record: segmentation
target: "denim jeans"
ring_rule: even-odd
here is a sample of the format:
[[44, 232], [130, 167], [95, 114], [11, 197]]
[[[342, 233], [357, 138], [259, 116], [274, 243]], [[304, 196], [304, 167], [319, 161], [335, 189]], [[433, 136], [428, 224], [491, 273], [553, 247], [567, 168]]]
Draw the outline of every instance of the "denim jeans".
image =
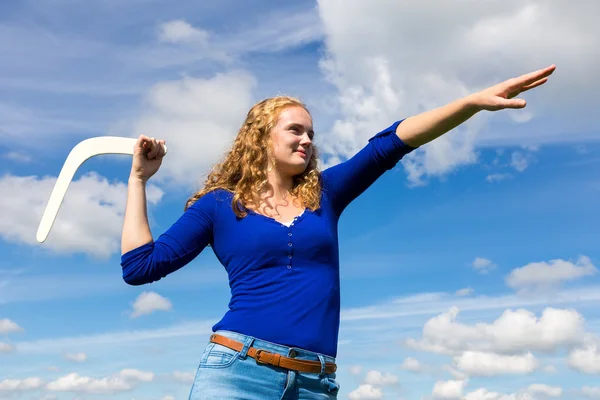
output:
[[244, 344], [244, 348], [239, 352], [218, 344], [209, 342], [202, 355], [193, 385], [188, 400], [311, 400], [315, 399], [330, 400], [337, 399], [339, 385], [335, 379], [335, 373], [330, 374], [308, 373], [289, 370], [279, 367], [257, 363], [252, 357], [247, 356], [248, 349], [252, 347], [288, 357], [292, 355], [297, 359], [317, 361], [321, 363], [323, 373], [326, 362], [335, 362], [334, 358], [299, 348], [285, 346], [258, 339], [238, 333], [227, 331], [219, 331], [215, 333], [231, 338]]

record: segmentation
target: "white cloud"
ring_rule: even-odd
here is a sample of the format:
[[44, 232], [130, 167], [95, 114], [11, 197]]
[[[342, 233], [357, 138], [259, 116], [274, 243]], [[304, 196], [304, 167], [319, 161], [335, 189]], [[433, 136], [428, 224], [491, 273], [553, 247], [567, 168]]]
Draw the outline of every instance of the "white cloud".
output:
[[[600, 5], [596, 3], [574, 8], [562, 3], [549, 3], [542, 0], [532, 0], [525, 3], [516, 0], [500, 1], [443, 3], [433, 0], [417, 2], [382, 2], [374, 4], [358, 0], [339, 1], [320, 0], [318, 4], [325, 31], [326, 55], [321, 67], [337, 91], [340, 114], [333, 128], [328, 152], [348, 156], [354, 153], [378, 127], [384, 127], [389, 122], [446, 104], [454, 99], [509, 78], [555, 63], [559, 71], [548, 84], [524, 95], [529, 103], [526, 110], [482, 114], [450, 133], [408, 156], [403, 164], [412, 184], [421, 184], [428, 176], [444, 176], [457, 168], [477, 162], [476, 145], [495, 143], [518, 144], [560, 140], [576, 140], [597, 135], [589, 118], [576, 118], [588, 114], [599, 84], [589, 85], [589, 80], [600, 75], [594, 67], [600, 58], [598, 26], [590, 16], [600, 13]], [[580, 134], [574, 139], [557, 124], [545, 129], [537, 129], [539, 123], [546, 123], [545, 116], [575, 119]], [[481, 127], [493, 115], [494, 120], [505, 124], [480, 138]], [[432, 8], [438, 11], [434, 14], [427, 11]]]
[[21, 332], [25, 331], [18, 325], [14, 322], [10, 320], [5, 318], [6, 319], [0, 319], [0, 334], [7, 334]]
[[423, 368], [423, 367], [419, 361], [414, 358], [410, 357], [407, 357], [401, 366], [402, 369], [409, 371], [416, 372], [420, 372]]
[[90, 377], [81, 376], [76, 373], [71, 373], [51, 382], [46, 385], [46, 390], [50, 391], [59, 392], [87, 393], [100, 394], [109, 394], [132, 390], [134, 387], [132, 383], [119, 376], [108, 377], [97, 379]]
[[372, 371], [368, 371], [364, 381], [364, 383], [374, 386], [393, 385], [398, 383], [398, 376], [388, 373], [384, 373], [374, 370], [370, 370]]
[[206, 43], [210, 36], [207, 31], [191, 26], [189, 23], [183, 20], [173, 20], [161, 24], [159, 27], [159, 40], [162, 41], [174, 43], [183, 42], [195, 42]]
[[496, 392], [491, 392], [484, 388], [481, 388], [474, 391], [467, 393], [463, 400], [536, 400], [529, 393], [525, 392], [521, 392], [515, 393], [508, 395]]
[[161, 398], [163, 399], [160, 400], [175, 400], [175, 397], [171, 395], [167, 395]]
[[133, 130], [135, 138], [140, 134], [167, 140], [169, 152], [155, 178], [158, 179], [169, 178], [176, 182], [197, 188], [203, 175], [221, 158], [231, 144], [252, 104], [251, 92], [257, 81], [245, 71], [233, 71], [218, 74], [209, 79], [203, 79], [187, 77], [180, 80], [160, 82], [152, 87], [146, 97], [146, 109], [134, 124]]
[[587, 337], [583, 346], [575, 348], [569, 353], [567, 361], [569, 366], [581, 372], [589, 374], [600, 374], [600, 353], [597, 341], [590, 337]]
[[86, 361], [87, 360], [87, 356], [84, 352], [81, 352], [77, 353], [66, 353], [62, 356], [66, 359], [70, 361], [77, 362], [81, 363]]
[[507, 173], [494, 173], [496, 174], [491, 174], [486, 177], [486, 181], [491, 183], [495, 182], [499, 182], [510, 178], [512, 177], [512, 175]]
[[447, 381], [439, 381], [435, 383], [432, 393], [435, 399], [460, 399], [467, 382], [466, 380], [451, 380]]
[[468, 296], [473, 294], [474, 293], [474, 289], [469, 287], [468, 288], [464, 288], [459, 290], [457, 290], [455, 294], [458, 296]]
[[473, 268], [478, 271], [482, 273], [486, 273], [495, 268], [496, 266], [497, 265], [493, 264], [491, 260], [479, 257], [477, 257], [473, 260], [472, 264]]
[[132, 369], [125, 369], [108, 377], [100, 378], [96, 378], [81, 376], [76, 373], [71, 373], [47, 384], [46, 391], [98, 394], [112, 394], [131, 390], [135, 388], [136, 384], [143, 382], [152, 382], [154, 378], [154, 373]]
[[523, 309], [513, 310], [505, 310], [500, 317], [491, 323], [476, 323], [472, 325], [463, 324], [456, 321], [459, 312], [458, 308], [454, 307], [447, 312], [430, 319], [424, 324], [421, 340], [408, 339], [406, 344], [414, 348], [438, 353], [459, 355], [462, 351], [471, 351], [494, 352], [502, 354], [516, 354], [529, 351], [551, 352], [562, 346], [568, 346], [580, 343], [584, 336], [583, 317], [574, 310], [563, 310], [551, 308], [546, 308], [538, 319], [533, 313]]
[[524, 172], [532, 161], [535, 159], [529, 154], [526, 155], [520, 152], [515, 152], [512, 153], [510, 165], [518, 172]]
[[596, 399], [600, 398], [600, 387], [583, 386], [581, 390], [581, 393], [585, 396], [591, 399]]
[[8, 392], [8, 393], [12, 393], [36, 390], [42, 387], [45, 384], [41, 378], [33, 377], [20, 380], [18, 379], [8, 379], [0, 380], [0, 394]]
[[369, 384], [362, 384], [356, 389], [352, 391], [347, 395], [350, 400], [379, 400], [383, 398], [383, 393], [380, 388], [376, 388]]
[[[0, 178], [0, 192], [4, 193], [0, 198], [0, 207], [5, 211], [4, 216], [0, 221], [0, 237], [10, 242], [23, 243], [49, 249], [59, 253], [84, 252], [100, 257], [106, 258], [119, 249], [123, 215], [125, 210], [126, 196], [126, 184], [120, 182], [112, 183], [95, 173], [89, 173], [74, 181], [70, 185], [47, 240], [41, 245], [36, 240], [36, 232], [42, 215], [56, 180], [54, 177], [17, 176], [7, 175]], [[162, 197], [162, 191], [152, 184], [147, 187], [147, 199], [150, 204], [156, 204]]]
[[195, 373], [193, 372], [186, 372], [174, 371], [173, 374], [173, 378], [179, 382], [187, 384], [191, 384], [194, 381], [195, 377]]
[[0, 341], [0, 353], [10, 353], [14, 351], [14, 346], [11, 345], [7, 343], [3, 342]]
[[506, 279], [507, 285], [516, 290], [541, 290], [554, 288], [564, 282], [571, 281], [584, 277], [596, 275], [598, 270], [592, 263], [590, 258], [586, 256], [580, 256], [576, 263], [570, 261], [559, 259], [550, 260], [549, 262], [536, 262], [530, 263], [522, 267], [514, 269]]
[[470, 376], [464, 372], [458, 370], [449, 365], [445, 365], [444, 367], [443, 365], [443, 369], [450, 373], [455, 379], [460, 381], [463, 380], [467, 380]]
[[550, 386], [545, 384], [531, 384], [527, 389], [529, 393], [535, 394], [539, 394], [550, 397], [559, 397], [562, 395], [563, 391], [561, 387], [554, 386]]
[[138, 382], [153, 382], [155, 375], [153, 372], [146, 371], [142, 371], [135, 369], [122, 369], [117, 375], [127, 381]]
[[501, 355], [493, 353], [467, 351], [454, 358], [454, 362], [457, 368], [471, 376], [492, 376], [506, 374], [527, 374], [532, 372], [539, 367], [539, 361], [530, 353], [522, 355]]
[[156, 311], [168, 311], [172, 310], [172, 305], [170, 301], [164, 297], [154, 292], [143, 292], [138, 296], [133, 304], [133, 311], [131, 314], [131, 318], [136, 318], [143, 315], [147, 315], [152, 313]]

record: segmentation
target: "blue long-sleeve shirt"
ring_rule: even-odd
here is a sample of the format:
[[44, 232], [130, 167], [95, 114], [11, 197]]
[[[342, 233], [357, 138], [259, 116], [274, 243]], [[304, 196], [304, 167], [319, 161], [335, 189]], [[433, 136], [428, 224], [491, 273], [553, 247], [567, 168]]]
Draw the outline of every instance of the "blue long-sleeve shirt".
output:
[[236, 217], [231, 207], [232, 193], [224, 190], [215, 190], [205, 195], [197, 201], [167, 230], [154, 241], [123, 254], [121, 260], [124, 281], [132, 285], [140, 285], [158, 280], [186, 265], [210, 244], [215, 254], [228, 273], [231, 295], [228, 311], [213, 328], [234, 331], [284, 345], [301, 348], [336, 357], [340, 317], [340, 297], [338, 231], [338, 221], [345, 208], [385, 172], [394, 167], [401, 158], [414, 149], [401, 141], [395, 133], [399, 121], [370, 138], [367, 145], [351, 158], [322, 172], [322, 192], [320, 208], [313, 212], [308, 209], [289, 226], [251, 211], [243, 218]]

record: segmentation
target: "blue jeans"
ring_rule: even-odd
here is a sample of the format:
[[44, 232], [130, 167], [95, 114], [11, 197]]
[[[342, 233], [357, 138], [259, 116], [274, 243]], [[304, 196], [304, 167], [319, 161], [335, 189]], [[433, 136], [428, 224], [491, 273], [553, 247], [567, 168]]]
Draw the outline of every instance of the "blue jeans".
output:
[[230, 338], [244, 344], [244, 348], [239, 352], [218, 344], [211, 343], [207, 345], [201, 358], [194, 382], [188, 400], [311, 400], [315, 399], [330, 400], [337, 399], [339, 385], [335, 380], [335, 373], [330, 374], [308, 373], [289, 370], [279, 367], [257, 363], [255, 359], [247, 356], [248, 349], [252, 347], [289, 357], [294, 349], [296, 359], [317, 361], [321, 362], [323, 372], [326, 362], [335, 362], [334, 358], [299, 348], [289, 347], [254, 338], [243, 334], [227, 331], [217, 331], [216, 333]]

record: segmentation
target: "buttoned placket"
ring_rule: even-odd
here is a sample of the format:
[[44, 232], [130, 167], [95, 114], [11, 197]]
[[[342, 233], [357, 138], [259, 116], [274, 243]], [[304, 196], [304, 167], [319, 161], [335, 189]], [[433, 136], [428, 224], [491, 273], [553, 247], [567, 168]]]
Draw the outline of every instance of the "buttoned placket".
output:
[[285, 225], [282, 224], [282, 228], [283, 227], [287, 228], [288, 244], [288, 262], [287, 269], [291, 271], [292, 270], [293, 252], [293, 243], [292, 238], [293, 236], [292, 229], [294, 225], [298, 218], [299, 217], [295, 217], [289, 227]]

